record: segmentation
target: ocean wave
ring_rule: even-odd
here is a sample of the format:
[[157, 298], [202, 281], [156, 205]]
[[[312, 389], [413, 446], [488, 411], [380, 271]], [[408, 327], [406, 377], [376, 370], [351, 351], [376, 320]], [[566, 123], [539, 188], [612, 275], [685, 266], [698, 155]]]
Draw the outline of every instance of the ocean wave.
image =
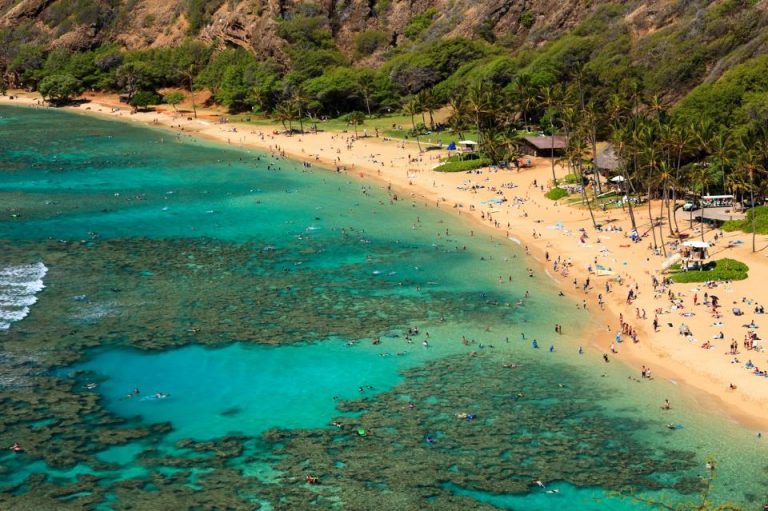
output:
[[37, 263], [0, 267], [0, 330], [8, 330], [12, 323], [23, 320], [30, 313], [30, 306], [37, 302], [36, 294], [40, 292], [45, 287], [43, 280], [49, 269], [41, 262]]

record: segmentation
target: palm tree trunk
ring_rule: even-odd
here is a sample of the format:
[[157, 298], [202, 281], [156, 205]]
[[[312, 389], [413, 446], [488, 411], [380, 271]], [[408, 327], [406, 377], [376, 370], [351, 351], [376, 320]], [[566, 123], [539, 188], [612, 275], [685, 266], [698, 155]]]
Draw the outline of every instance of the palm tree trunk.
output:
[[664, 184], [662, 195], [662, 201], [660, 205], [660, 213], [659, 217], [660, 221], [659, 230], [660, 243], [662, 248], [663, 255], [666, 257], [667, 256], [666, 249], [663, 238], [663, 226], [664, 206], [665, 200], [668, 205], [666, 189], [666, 184]]
[[300, 131], [303, 135], [304, 132], [303, 127], [303, 114], [301, 108], [299, 108], [299, 115]]
[[649, 179], [649, 183], [647, 189], [647, 194], [649, 217], [651, 227], [651, 231], [653, 236], [653, 248], [656, 249], [658, 248], [656, 234], [655, 224], [654, 219], [652, 214], [651, 199], [651, 185]]
[[553, 187], [557, 187], [557, 182], [555, 170], [554, 146], [554, 126], [551, 125], [552, 132], [551, 139], [551, 167], [553, 179]]
[[[665, 187], [665, 192], [664, 192], [667, 197], [666, 205], [668, 221], [669, 237], [674, 236], [675, 232], [674, 233], [673, 227], [672, 202], [669, 198], [670, 194], [669, 189], [667, 184]], [[674, 221], [676, 223], [676, 217]]]
[[601, 184], [600, 180], [600, 176], [595, 160], [597, 155], [596, 138], [596, 128], [593, 122], [591, 129], [591, 140], [592, 150], [593, 166], [593, 170], [594, 180], [596, 184], [597, 193], [598, 195], [602, 194]]
[[756, 215], [754, 199], [753, 173], [753, 171], [751, 168], [749, 173], [750, 179], [750, 196], [752, 219], [752, 253], [756, 252]]
[[583, 182], [584, 182], [581, 168], [581, 164], [577, 165], [579, 178], [581, 182], [581, 191], [583, 200], [586, 204], [588, 208], [593, 225], [596, 231], [597, 229], [597, 225], [596, 220], [594, 216], [594, 213], [591, 207], [591, 203], [587, 196]]
[[196, 120], [197, 117], [196, 108], [195, 97], [194, 99], [193, 81], [192, 83], [193, 78], [190, 74], [189, 81], [191, 101], [193, 110], [193, 115]]
[[629, 192], [629, 188], [631, 184], [628, 173], [625, 166], [622, 169], [625, 181], [625, 194], [627, 198], [627, 205], [632, 227], [633, 230], [637, 232], [637, 227], [632, 204]]

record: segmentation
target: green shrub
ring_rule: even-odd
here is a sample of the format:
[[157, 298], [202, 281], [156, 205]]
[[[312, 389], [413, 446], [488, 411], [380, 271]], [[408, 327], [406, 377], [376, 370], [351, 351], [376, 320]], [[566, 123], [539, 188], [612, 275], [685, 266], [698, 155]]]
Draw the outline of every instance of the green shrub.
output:
[[535, 15], [529, 11], [525, 11], [520, 14], [519, 21], [520, 25], [521, 25], [527, 29], [529, 29], [534, 25], [535, 21]]
[[556, 187], [549, 190], [545, 195], [548, 198], [552, 200], [558, 200], [565, 197], [569, 195], [566, 190], [558, 187]]
[[567, 175], [564, 178], [564, 182], [568, 184], [575, 184], [579, 182], [579, 176], [576, 174], [572, 173]]
[[198, 33], [203, 26], [210, 22], [212, 14], [222, 6], [224, 0], [190, 0], [187, 10], [186, 15], [188, 22], [188, 33], [191, 35]]
[[445, 159], [445, 162], [455, 162], [475, 160], [480, 159], [484, 157], [477, 153], [469, 153], [467, 154], [456, 154]]
[[670, 274], [671, 281], [678, 283], [690, 283], [711, 281], [738, 280], [745, 280], [748, 276], [748, 266], [740, 261], [725, 258], [707, 264], [700, 270], [680, 271], [680, 265], [673, 265], [670, 269], [677, 272]]
[[437, 8], [428, 8], [420, 14], [413, 16], [407, 25], [405, 26], [404, 31], [405, 35], [410, 39], [415, 39], [431, 25], [433, 20], [437, 13]]
[[434, 170], [438, 172], [459, 172], [468, 171], [489, 166], [492, 164], [491, 160], [487, 158], [480, 158], [476, 159], [461, 161], [446, 162], [435, 168]]
[[373, 30], [369, 30], [358, 33], [355, 37], [355, 48], [358, 56], [367, 56], [372, 54], [377, 50], [387, 44], [388, 38], [387, 34], [385, 32]]
[[759, 206], [754, 208], [748, 209], [745, 220], [740, 220], [726, 221], [722, 226], [722, 230], [729, 232], [740, 230], [751, 234], [753, 225], [752, 221], [755, 216], [755, 229], [758, 234], [768, 234], [768, 206]]

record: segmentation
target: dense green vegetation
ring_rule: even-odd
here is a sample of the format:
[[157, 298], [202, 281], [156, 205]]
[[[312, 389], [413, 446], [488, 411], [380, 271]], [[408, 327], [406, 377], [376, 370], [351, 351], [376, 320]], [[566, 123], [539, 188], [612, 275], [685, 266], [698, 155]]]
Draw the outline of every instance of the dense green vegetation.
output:
[[564, 189], [559, 187], [555, 187], [546, 192], [545, 196], [551, 200], [558, 200], [568, 196], [568, 192]]
[[473, 170], [489, 166], [493, 163], [490, 159], [482, 157], [484, 158], [479, 158], [455, 161], [449, 161], [442, 164], [435, 168], [434, 170], [440, 172], [459, 172]]
[[748, 210], [745, 220], [739, 220], [727, 221], [722, 225], [722, 229], [727, 232], [742, 231], [749, 233], [755, 232], [758, 234], [768, 234], [768, 206], [760, 206]]
[[732, 259], [724, 258], [710, 263], [706, 265], [700, 270], [680, 271], [680, 265], [675, 265], [671, 268], [670, 279], [677, 283], [690, 283], [712, 281], [743, 280], [747, 278], [749, 269], [747, 265], [739, 261]]

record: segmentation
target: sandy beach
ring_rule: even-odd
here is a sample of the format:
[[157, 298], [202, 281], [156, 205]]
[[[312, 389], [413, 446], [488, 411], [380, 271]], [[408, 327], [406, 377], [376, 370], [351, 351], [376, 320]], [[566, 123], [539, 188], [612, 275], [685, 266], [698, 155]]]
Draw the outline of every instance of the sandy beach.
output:
[[[756, 253], [751, 253], [751, 234], [707, 230], [705, 238], [714, 244], [710, 252], [714, 258], [730, 257], [749, 264], [749, 279], [706, 288], [701, 284], [676, 284], [654, 290], [653, 279], [664, 280], [660, 270], [665, 257], [651, 250], [650, 234], [634, 244], [625, 235], [631, 230], [629, 217], [621, 209], [595, 210], [598, 223], [613, 230], [594, 231], [587, 209], [563, 205], [543, 197], [551, 177], [550, 160], [533, 158], [531, 167], [519, 170], [484, 170], [480, 172], [445, 174], [432, 171], [446, 152], [436, 150], [420, 153], [415, 143], [372, 136], [355, 139], [354, 133], [324, 131], [290, 136], [280, 133], [282, 127], [217, 122], [218, 113], [199, 109], [197, 120], [170, 110], [132, 114], [128, 106], [119, 104], [116, 97], [98, 95], [71, 110], [172, 129], [182, 136], [197, 136], [239, 147], [252, 147], [387, 185], [402, 199], [415, 200], [456, 214], [520, 243], [538, 264], [532, 266], [559, 283], [564, 292], [584, 303], [600, 326], [581, 340], [596, 364], [603, 364], [602, 355], [625, 362], [640, 373], [641, 367], [650, 367], [654, 379], [667, 379], [690, 388], [705, 409], [724, 414], [756, 431], [768, 430], [768, 378], [755, 375], [748, 362], [762, 370], [768, 369], [768, 356], [763, 350], [745, 348], [743, 338], [750, 330], [759, 334], [765, 318], [752, 312], [757, 304], [768, 305], [768, 290], [759, 284], [768, 281], [768, 266], [765, 259], [768, 236], [758, 236]], [[39, 105], [39, 94], [10, 92], [15, 99], [0, 97], [0, 104]], [[650, 228], [647, 205], [634, 210], [640, 234]], [[699, 223], [680, 222], [680, 231], [700, 240]], [[705, 293], [719, 297], [721, 317], [715, 317], [705, 301]], [[597, 264], [614, 271], [610, 293], [605, 288], [607, 279], [595, 273]], [[626, 334], [615, 344], [621, 324], [620, 318], [636, 332], [637, 343]], [[684, 336], [678, 333], [683, 322], [693, 335]], [[735, 306], [745, 312], [739, 318], [731, 312]], [[739, 351], [732, 355], [730, 347], [735, 340]], [[678, 303], [673, 305], [668, 296], [670, 289]], [[629, 290], [638, 296], [628, 304]], [[653, 320], [658, 320], [658, 331], [654, 333]], [[563, 177], [568, 171], [559, 168], [558, 175]], [[584, 291], [585, 280], [589, 279], [589, 288]], [[478, 232], [493, 232], [479, 227]], [[553, 264], [559, 258], [557, 272]], [[738, 239], [744, 244], [731, 245]]]

